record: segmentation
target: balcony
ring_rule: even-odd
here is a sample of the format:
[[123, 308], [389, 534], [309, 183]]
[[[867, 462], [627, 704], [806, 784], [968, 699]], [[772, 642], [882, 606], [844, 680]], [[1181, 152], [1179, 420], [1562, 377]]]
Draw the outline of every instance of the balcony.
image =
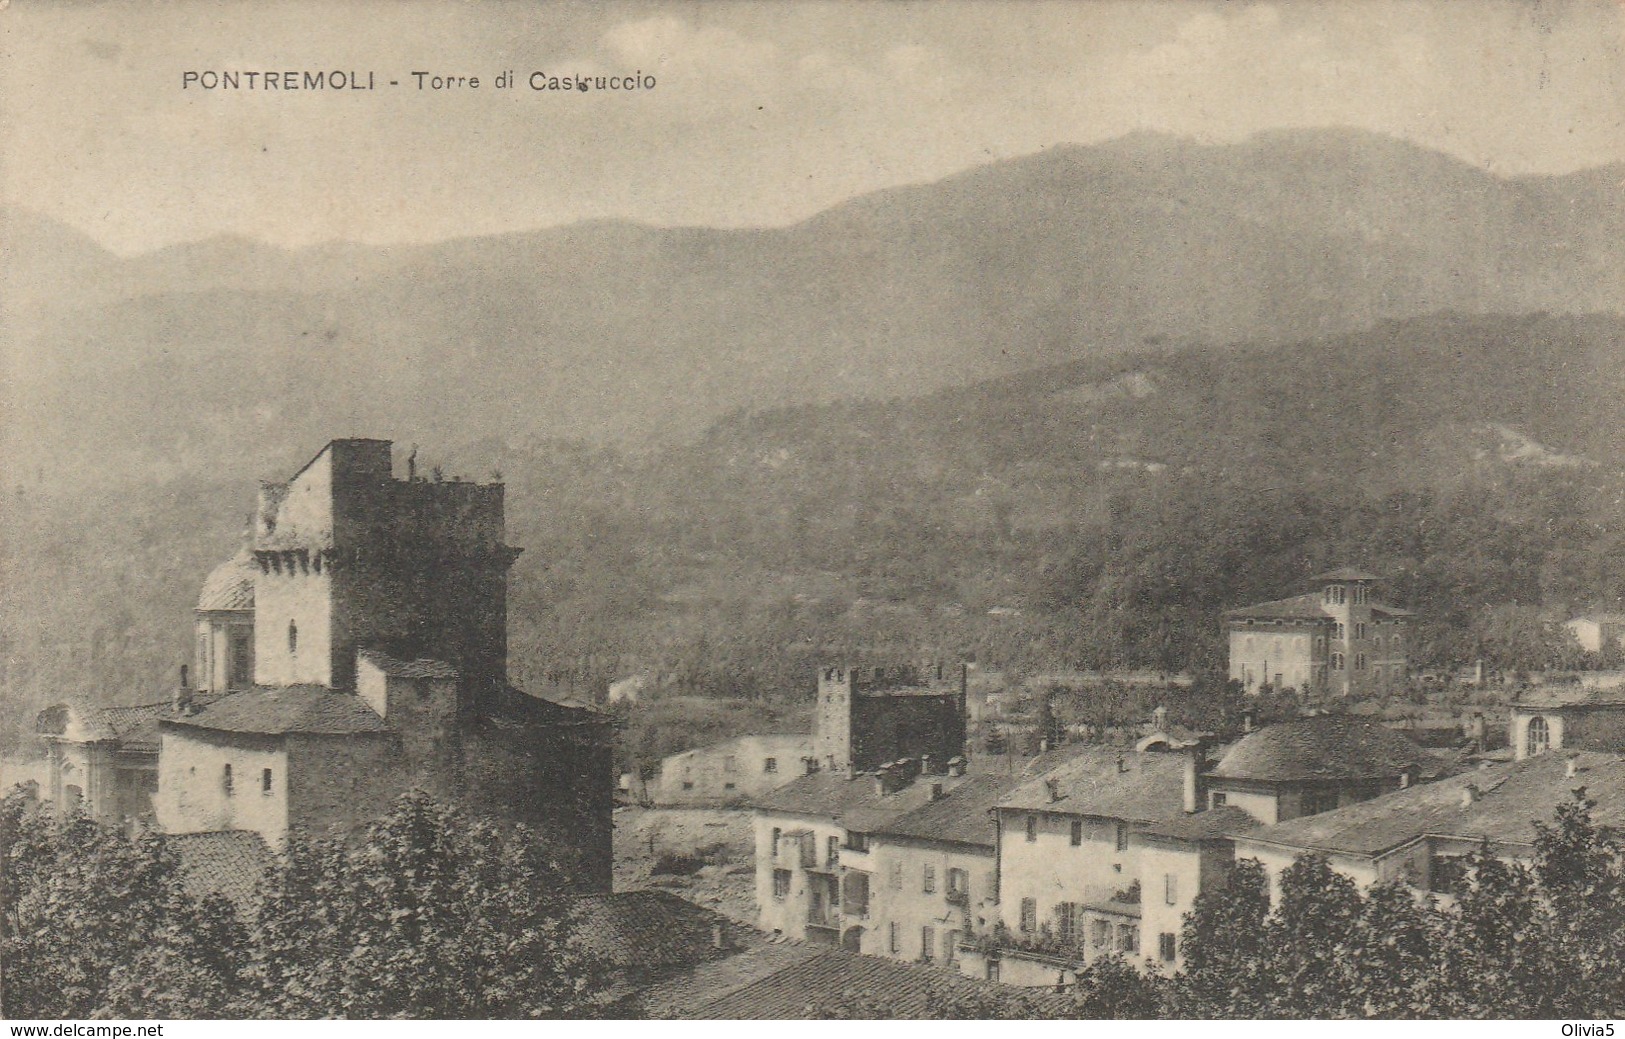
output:
[[967, 908], [969, 904], [970, 898], [969, 892], [963, 889], [959, 890], [950, 889], [946, 892], [945, 899], [948, 904], [962, 908]]

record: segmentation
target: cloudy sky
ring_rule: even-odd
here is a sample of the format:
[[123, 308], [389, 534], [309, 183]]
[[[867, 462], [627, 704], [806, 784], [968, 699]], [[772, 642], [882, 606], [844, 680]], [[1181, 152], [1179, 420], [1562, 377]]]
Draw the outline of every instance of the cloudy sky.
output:
[[[793, 222], [854, 194], [1066, 143], [1091, 143], [1145, 128], [1223, 143], [1274, 127], [1355, 126], [1405, 137], [1504, 174], [1562, 172], [1625, 159], [1625, 8], [1611, 0], [1572, 3], [1349, 0], [1318, 2], [848, 2], [591, 4], [205, 2], [90, 4], [14, 0], [1, 14], [0, 124], [3, 200], [65, 220], [122, 253], [228, 232], [296, 246], [331, 240], [421, 241], [613, 216], [655, 223], [736, 226]], [[403, 85], [365, 93], [182, 90], [186, 70], [367, 70]], [[654, 75], [656, 89], [631, 94], [494, 91], [490, 79], [501, 71]], [[479, 76], [479, 90], [421, 93], [411, 86], [412, 70]]]

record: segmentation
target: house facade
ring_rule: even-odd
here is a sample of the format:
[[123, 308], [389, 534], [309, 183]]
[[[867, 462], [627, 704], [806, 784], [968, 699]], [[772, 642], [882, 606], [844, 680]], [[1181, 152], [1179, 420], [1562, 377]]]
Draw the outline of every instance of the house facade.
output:
[[1400, 733], [1369, 719], [1342, 715], [1321, 715], [1268, 726], [1239, 739], [1203, 777], [1208, 807], [1237, 806], [1266, 826], [1331, 810], [1438, 777], [1446, 771], [1443, 763]]
[[1625, 688], [1587, 688], [1583, 686], [1543, 686], [1520, 693], [1511, 705], [1508, 736], [1516, 761], [1557, 750], [1582, 750], [1610, 752], [1625, 748]]
[[1373, 599], [1372, 586], [1380, 577], [1358, 569], [1344, 568], [1312, 577], [1317, 590], [1306, 594], [1229, 610], [1224, 615], [1229, 648], [1229, 676], [1251, 694], [1267, 685], [1277, 690], [1289, 688], [1334, 697], [1360, 697], [1405, 685], [1408, 676], [1407, 651], [1411, 613]]
[[652, 791], [652, 800], [659, 805], [711, 805], [747, 803], [806, 774], [808, 759], [813, 756], [813, 736], [805, 733], [743, 736], [714, 745], [671, 755], [662, 760], [658, 779]]

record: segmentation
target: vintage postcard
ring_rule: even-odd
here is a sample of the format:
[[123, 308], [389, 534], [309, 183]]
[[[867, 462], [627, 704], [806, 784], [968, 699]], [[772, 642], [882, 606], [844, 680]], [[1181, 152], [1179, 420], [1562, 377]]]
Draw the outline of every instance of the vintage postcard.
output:
[[73, 2], [10, 0], [0, 28], [0, 1016], [137, 1037], [184, 1021], [635, 1019], [1564, 1020], [1565, 1036], [1607, 1035], [1625, 1011], [1625, 91], [1625, 9], [1611, 0], [1100, 0], [1096, 2]]

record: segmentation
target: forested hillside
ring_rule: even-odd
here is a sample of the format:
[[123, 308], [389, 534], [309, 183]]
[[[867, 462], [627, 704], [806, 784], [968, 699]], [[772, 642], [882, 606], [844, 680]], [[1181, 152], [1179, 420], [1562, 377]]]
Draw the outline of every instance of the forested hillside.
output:
[[[1299, 592], [1308, 574], [1347, 561], [1391, 575], [1385, 594], [1420, 613], [1419, 665], [1487, 659], [1524, 667], [1542, 614], [1625, 602], [1625, 320], [1614, 318], [1434, 316], [1286, 346], [1152, 348], [916, 397], [732, 413], [694, 442], [642, 454], [557, 440], [422, 445], [420, 468], [508, 482], [509, 541], [526, 549], [516, 566], [510, 605], [512, 673], [534, 689], [587, 691], [639, 667], [665, 673], [685, 691], [792, 700], [808, 690], [814, 661], [855, 654], [960, 657], [1015, 670], [1120, 664], [1201, 669], [1221, 663], [1218, 614], [1226, 606]], [[23, 480], [7, 489], [2, 645], [6, 745], [15, 746], [39, 705], [71, 695], [126, 702], [163, 697], [189, 650], [190, 604], [208, 568], [233, 551], [255, 491], [250, 481], [183, 478], [45, 495]], [[283, 445], [308, 456], [321, 444]]]

